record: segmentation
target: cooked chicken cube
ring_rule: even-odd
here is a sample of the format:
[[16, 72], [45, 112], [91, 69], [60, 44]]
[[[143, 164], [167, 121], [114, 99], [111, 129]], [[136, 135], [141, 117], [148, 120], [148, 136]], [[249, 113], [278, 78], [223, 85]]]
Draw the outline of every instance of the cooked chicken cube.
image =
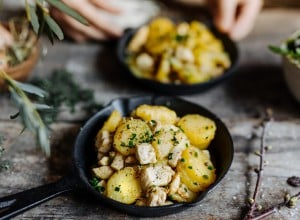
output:
[[167, 190], [165, 188], [156, 186], [154, 186], [148, 189], [146, 196], [147, 198], [147, 205], [150, 206], [156, 206], [165, 205], [167, 196]]
[[158, 164], [155, 165], [143, 168], [141, 172], [141, 180], [142, 186], [146, 189], [151, 186], [165, 186], [172, 181], [172, 177], [175, 173], [170, 166], [166, 165]]
[[103, 156], [99, 161], [99, 163], [98, 164], [102, 166], [107, 165], [109, 165], [109, 162], [110, 160], [108, 156]]
[[95, 176], [101, 179], [105, 179], [104, 180], [109, 178], [113, 173], [114, 172], [112, 168], [109, 166], [100, 166], [102, 167], [93, 168], [92, 170]]
[[146, 53], [143, 53], [139, 55], [136, 59], [136, 64], [138, 68], [144, 71], [152, 71], [152, 70], [154, 67], [154, 60], [151, 56]]
[[193, 63], [195, 59], [193, 53], [190, 49], [185, 47], [180, 46], [178, 47], [177, 48], [175, 54], [176, 58], [177, 58], [182, 61], [184, 62]]
[[112, 146], [112, 138], [110, 137], [110, 133], [107, 131], [105, 130], [101, 132], [99, 136], [97, 134], [96, 144], [96, 148], [97, 148], [99, 152], [104, 153], [105, 153], [109, 152]]
[[146, 206], [147, 204], [147, 202], [145, 198], [140, 198], [136, 201], [135, 205], [140, 206]]
[[168, 195], [171, 195], [177, 192], [179, 188], [180, 184], [180, 176], [177, 172], [173, 178], [172, 182], [170, 183], [169, 188]]
[[141, 164], [143, 165], [152, 163], [156, 163], [157, 160], [156, 157], [155, 151], [151, 144], [146, 143], [142, 143], [142, 144], [137, 145], [136, 150], [136, 157], [140, 163]]
[[120, 169], [124, 168], [124, 159], [122, 155], [118, 153], [117, 153], [112, 162], [110, 166], [114, 169], [116, 170], [120, 170]]
[[186, 145], [184, 144], [179, 144], [177, 145], [173, 148], [169, 154], [168, 159], [168, 164], [172, 167], [176, 167], [178, 162], [181, 158], [182, 152], [186, 149]]
[[125, 159], [125, 163], [128, 164], [134, 164], [138, 162], [135, 156], [129, 155], [131, 156], [127, 156]]

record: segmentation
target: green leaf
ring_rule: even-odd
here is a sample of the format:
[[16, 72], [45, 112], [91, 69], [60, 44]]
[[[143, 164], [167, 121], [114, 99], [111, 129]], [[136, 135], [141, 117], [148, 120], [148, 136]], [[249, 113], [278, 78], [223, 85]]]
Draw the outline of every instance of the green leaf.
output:
[[46, 94], [47, 96], [47, 92], [43, 90], [36, 86], [30, 84], [18, 82], [16, 80], [15, 84], [16, 83], [18, 87], [19, 87], [24, 91], [28, 93], [36, 95], [43, 98], [43, 96], [44, 98]]
[[51, 18], [48, 14], [44, 14], [44, 17], [47, 24], [51, 30], [52, 30], [59, 40], [63, 40], [64, 39], [64, 35], [61, 29], [54, 19]]
[[61, 1], [59, 0], [46, 0], [49, 4], [58, 9], [62, 11], [72, 17], [78, 21], [83, 24], [88, 25], [88, 21], [77, 12], [71, 8]]
[[287, 55], [288, 54], [288, 50], [287, 52], [286, 50], [279, 47], [274, 46], [270, 45], [269, 45], [268, 49], [269, 48], [272, 52], [283, 55]]
[[40, 24], [39, 26], [38, 16], [37, 16], [35, 7], [34, 7], [31, 5], [27, 3], [26, 4], [26, 11], [27, 17], [31, 24], [35, 33], [38, 34], [39, 32]]
[[33, 103], [33, 104], [35, 108], [35, 109], [40, 110], [50, 110], [54, 109], [50, 106], [45, 104]]

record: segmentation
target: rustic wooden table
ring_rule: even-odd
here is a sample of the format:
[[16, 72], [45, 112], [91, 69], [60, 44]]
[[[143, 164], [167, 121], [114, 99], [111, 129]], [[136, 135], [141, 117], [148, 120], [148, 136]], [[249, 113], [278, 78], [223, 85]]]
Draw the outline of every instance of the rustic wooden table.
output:
[[[249, 166], [254, 166], [258, 164], [258, 158], [251, 153], [259, 147], [259, 138], [250, 139], [252, 133], [261, 133], [254, 126], [260, 121], [266, 107], [273, 108], [275, 119], [267, 133], [267, 144], [272, 145], [272, 150], [265, 155], [270, 164], [265, 169], [261, 193], [258, 201], [264, 208], [281, 202], [285, 193], [294, 194], [300, 190], [287, 185], [286, 179], [292, 175], [300, 176], [300, 110], [300, 106], [291, 96], [283, 80], [280, 58], [268, 51], [267, 44], [277, 44], [300, 26], [299, 14], [300, 8], [265, 9], [260, 15], [256, 23], [255, 29], [249, 37], [239, 43], [240, 53], [240, 64], [236, 74], [227, 82], [201, 94], [186, 96], [181, 97], [202, 105], [214, 112], [227, 124], [234, 139], [235, 151], [234, 161], [228, 174], [218, 187], [198, 206], [177, 214], [167, 216], [163, 219], [241, 219], [245, 210], [247, 199], [252, 192], [256, 178], [254, 172], [249, 170]], [[62, 114], [58, 122], [53, 125], [52, 142], [52, 156], [48, 159], [36, 148], [36, 144], [32, 135], [26, 131], [20, 135], [23, 127], [17, 122], [9, 119], [10, 114], [17, 111], [10, 102], [8, 95], [0, 95], [0, 133], [6, 137], [4, 159], [10, 161], [12, 168], [0, 172], [0, 197], [57, 180], [67, 172], [71, 157], [70, 153], [74, 139], [80, 128], [81, 113], [74, 115]], [[33, 76], [48, 76], [55, 68], [66, 68], [74, 74], [74, 78], [84, 86], [95, 90], [96, 100], [102, 103], [107, 103], [113, 98], [152, 93], [148, 89], [129, 81], [123, 76], [115, 57], [115, 45], [94, 43], [77, 44], [70, 42], [56, 42], [53, 47], [45, 40], [44, 47], [48, 49], [47, 55], [41, 60], [34, 71]], [[16, 219], [138, 219], [98, 203], [88, 196], [76, 193], [60, 196], [40, 205], [14, 218]], [[268, 219], [300, 219], [300, 205], [294, 209], [284, 208]]]

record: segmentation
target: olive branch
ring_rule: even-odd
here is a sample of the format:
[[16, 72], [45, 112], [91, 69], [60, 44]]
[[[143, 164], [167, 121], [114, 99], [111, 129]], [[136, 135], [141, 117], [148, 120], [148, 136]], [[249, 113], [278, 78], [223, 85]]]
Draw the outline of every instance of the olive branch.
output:
[[[43, 152], [48, 156], [50, 156], [50, 151], [49, 130], [43, 118], [41, 117], [40, 112], [49, 110], [51, 107], [44, 104], [33, 103], [28, 96], [28, 94], [43, 98], [46, 94], [46, 92], [38, 87], [31, 85], [32, 84], [21, 83], [13, 79], [4, 71], [0, 69], [0, 77], [8, 88], [15, 105], [19, 109], [18, 113], [10, 116], [13, 119], [19, 116], [24, 127], [30, 130], [36, 135], [37, 141]], [[27, 18], [31, 25], [34, 33], [39, 37], [42, 33], [46, 33], [50, 41], [53, 43], [55, 37], [60, 40], [64, 40], [64, 35], [62, 30], [55, 20], [51, 16], [48, 7], [53, 7], [72, 17], [73, 18], [83, 24], [88, 25], [87, 20], [74, 10], [60, 0], [33, 0], [30, 4], [28, 0], [25, 0], [25, 7]], [[0, 0], [0, 5], [2, 5], [2, 0]]]
[[34, 0], [33, 3], [35, 4], [31, 4], [26, 0], [25, 1], [25, 7], [26, 11], [27, 19], [30, 22], [34, 32], [38, 35], [42, 33], [46, 33], [50, 41], [53, 43], [54, 38], [56, 37], [60, 40], [64, 40], [64, 35], [62, 30], [55, 20], [51, 16], [49, 12], [48, 5], [55, 8], [70, 16], [84, 25], [88, 25], [88, 21], [77, 12], [60, 0]]
[[36, 96], [43, 97], [46, 95], [45, 91], [41, 89], [30, 84], [22, 83], [18, 82], [14, 80], [7, 74], [4, 71], [0, 70], [0, 77], [3, 78], [6, 84], [11, 95], [11, 97], [19, 111], [15, 114], [11, 116], [11, 120], [19, 116], [20, 116], [23, 126], [36, 134], [37, 141], [44, 153], [48, 156], [50, 156], [50, 152], [49, 133], [48, 128], [45, 124], [40, 115], [38, 111], [50, 110], [52, 108], [49, 106], [44, 104], [34, 103], [30, 100], [27, 94], [35, 95]]

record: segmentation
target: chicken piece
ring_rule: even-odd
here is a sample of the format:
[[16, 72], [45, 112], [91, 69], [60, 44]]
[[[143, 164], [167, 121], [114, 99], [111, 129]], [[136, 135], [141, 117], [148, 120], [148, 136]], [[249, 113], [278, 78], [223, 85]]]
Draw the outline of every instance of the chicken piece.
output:
[[105, 180], [101, 180], [96, 186], [97, 187], [99, 192], [105, 194], [106, 188], [107, 185]]
[[109, 152], [112, 146], [112, 138], [110, 137], [110, 133], [107, 131], [105, 130], [101, 132], [100, 135], [97, 135], [96, 142], [96, 148], [97, 148], [99, 152], [104, 153], [105, 153]]
[[136, 60], [136, 64], [139, 69], [143, 71], [151, 72], [153, 70], [154, 66], [154, 60], [151, 56], [146, 53], [143, 53], [138, 56], [137, 56]]
[[137, 145], [136, 150], [136, 157], [140, 163], [141, 164], [143, 165], [152, 163], [156, 163], [157, 160], [156, 157], [155, 151], [151, 144], [146, 143], [142, 143], [142, 144]]
[[156, 164], [156, 165], [145, 167], [141, 170], [141, 181], [142, 185], [144, 188], [145, 189], [149, 188], [151, 186], [165, 186], [169, 184], [172, 179], [172, 177], [175, 173], [170, 166], [161, 164]]
[[168, 196], [169, 195], [171, 195], [177, 192], [179, 188], [180, 184], [180, 176], [179, 174], [175, 174], [175, 176], [174, 176], [172, 181], [169, 186]]
[[96, 177], [97, 177], [104, 180], [109, 178], [114, 172], [112, 168], [109, 166], [100, 166], [102, 167], [93, 168], [92, 171]]
[[110, 166], [114, 169], [116, 170], [120, 170], [120, 169], [124, 168], [124, 159], [122, 155], [118, 153], [117, 153], [112, 162]]
[[147, 205], [150, 206], [156, 206], [165, 205], [167, 197], [167, 190], [165, 188], [157, 186], [154, 186], [148, 189], [146, 196], [147, 198]]
[[182, 201], [188, 202], [192, 201], [197, 197], [197, 193], [193, 192], [190, 190], [188, 188], [185, 184], [181, 183], [180, 184], [180, 185], [177, 191], [178, 195], [184, 200]]
[[130, 155], [126, 157], [125, 160], [125, 164], [136, 164], [138, 162], [135, 156]]
[[177, 58], [182, 61], [184, 62], [193, 63], [195, 59], [195, 58], [191, 50], [190, 49], [185, 47], [180, 46], [178, 47], [177, 48], [175, 54], [176, 58]]
[[172, 168], [176, 167], [178, 162], [181, 158], [182, 153], [186, 148], [186, 146], [189, 146], [189, 143], [187, 138], [186, 141], [182, 141], [172, 149], [168, 156], [168, 163]]
[[98, 164], [102, 166], [109, 165], [110, 158], [108, 156], [104, 156], [99, 160]]
[[135, 202], [135, 205], [140, 206], [146, 206], [147, 204], [147, 200], [144, 198], [140, 198], [136, 200], [138, 201]]

